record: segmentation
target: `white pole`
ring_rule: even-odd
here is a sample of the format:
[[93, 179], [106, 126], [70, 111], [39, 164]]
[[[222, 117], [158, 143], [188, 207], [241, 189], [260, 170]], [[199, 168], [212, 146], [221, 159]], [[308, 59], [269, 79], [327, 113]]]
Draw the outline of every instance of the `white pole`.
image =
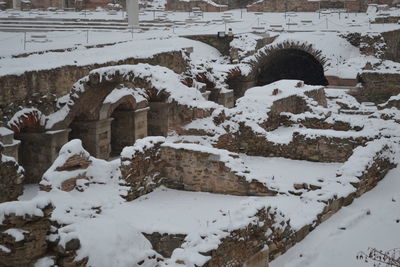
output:
[[128, 18], [128, 26], [131, 28], [135, 27], [139, 27], [139, 7], [138, 0], [126, 0], [126, 7]]

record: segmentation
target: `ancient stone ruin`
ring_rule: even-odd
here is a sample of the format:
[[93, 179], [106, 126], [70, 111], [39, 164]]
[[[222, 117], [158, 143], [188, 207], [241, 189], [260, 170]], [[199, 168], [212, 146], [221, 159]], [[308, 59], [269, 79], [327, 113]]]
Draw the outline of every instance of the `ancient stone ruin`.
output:
[[[261, 36], [249, 34], [222, 39], [206, 35], [190, 36], [194, 46], [199, 40], [214, 47], [225, 56], [221, 61], [197, 64], [191, 57], [190, 49], [159, 53], [147, 58], [134, 58], [99, 65], [63, 66], [56, 69], [32, 71], [0, 77], [2, 123], [0, 131], [0, 266], [29, 266], [45, 262], [59, 266], [110, 266], [116, 262], [120, 266], [264, 266], [288, 250], [343, 207], [373, 188], [400, 162], [399, 73], [386, 71], [388, 65], [398, 63], [397, 31], [374, 38], [351, 35], [330, 35], [342, 45], [356, 45], [361, 49], [360, 58], [374, 60], [358, 68], [354, 65], [356, 77], [341, 76], [328, 64], [329, 54], [314, 43], [286, 36]], [[362, 50], [368, 42], [372, 45], [384, 41], [385, 51]], [[29, 184], [37, 189], [35, 196], [28, 198], [23, 188]]]

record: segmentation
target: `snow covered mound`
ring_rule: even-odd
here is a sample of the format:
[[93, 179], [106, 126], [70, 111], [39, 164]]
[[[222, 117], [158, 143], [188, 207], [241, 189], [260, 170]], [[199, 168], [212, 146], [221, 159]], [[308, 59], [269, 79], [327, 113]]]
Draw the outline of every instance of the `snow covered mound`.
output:
[[54, 188], [55, 188], [65, 191], [70, 191], [75, 189], [79, 191], [84, 191], [90, 184], [97, 183], [106, 183], [111, 179], [115, 178], [118, 179], [118, 177], [114, 177], [115, 169], [106, 161], [92, 157], [83, 147], [80, 139], [74, 139], [64, 145], [61, 149], [57, 158], [49, 169], [44, 174], [40, 185], [43, 190], [49, 191]]
[[[273, 129], [277, 127], [275, 119], [280, 113], [287, 112], [297, 114], [312, 110], [316, 107], [321, 107], [326, 104], [325, 94], [322, 86], [316, 86], [304, 85], [303, 81], [295, 80], [282, 80], [263, 86], [250, 88], [246, 91], [245, 95], [237, 100], [235, 108], [227, 109], [219, 109], [213, 112], [213, 118], [211, 122], [206, 122], [207, 119], [192, 122], [185, 127], [187, 129], [195, 128], [210, 131], [210, 130], [220, 134], [224, 132], [227, 128], [231, 133], [239, 130], [239, 125], [242, 124], [251, 128], [257, 133], [266, 134], [267, 130]], [[226, 118], [218, 127], [212, 126], [221, 116]], [[199, 125], [200, 121], [203, 126]]]

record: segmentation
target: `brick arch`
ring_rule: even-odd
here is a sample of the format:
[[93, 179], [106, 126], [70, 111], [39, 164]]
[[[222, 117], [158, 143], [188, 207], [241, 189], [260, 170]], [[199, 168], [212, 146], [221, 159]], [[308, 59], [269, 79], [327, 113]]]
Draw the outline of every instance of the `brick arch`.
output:
[[[228, 73], [227, 83], [234, 91], [236, 98], [243, 96], [244, 92], [249, 88], [270, 83], [280, 79], [287, 79], [306, 80], [305, 82], [310, 84], [327, 85], [328, 83], [324, 75], [324, 67], [328, 59], [322, 54], [322, 51], [315, 49], [311, 44], [295, 41], [286, 41], [273, 45], [268, 45], [261, 49], [254, 55], [246, 59], [242, 62], [248, 66], [251, 70], [244, 76], [238, 67], [233, 69]], [[276, 79], [264, 79], [265, 81], [261, 81], [263, 73], [270, 71], [274, 68], [283, 68], [283, 75], [277, 75]], [[299, 69], [296, 71], [289, 61], [290, 59], [298, 66], [304, 65], [304, 70]], [[315, 83], [307, 74], [310, 76], [310, 71], [318, 72], [318, 77], [315, 78]], [[285, 67], [289, 73], [285, 74]], [[281, 73], [278, 69], [275, 73]]]
[[296, 41], [286, 41], [273, 45], [267, 46], [259, 50], [255, 57], [250, 59], [248, 63], [252, 65], [252, 71], [249, 75], [255, 75], [255, 72], [264, 65], [266, 61], [268, 61], [270, 56], [277, 52], [284, 50], [296, 50], [301, 51], [308, 54], [313, 57], [317, 61], [318, 61], [321, 66], [324, 67], [327, 61], [327, 57], [323, 56], [322, 51], [315, 49], [312, 44]]
[[[121, 66], [121, 70], [115, 67], [112, 71], [103, 72], [104, 67], [93, 71], [88, 75], [74, 84], [69, 95], [69, 102], [57, 112], [64, 113], [64, 118], [47, 127], [53, 130], [68, 128], [71, 123], [76, 119], [83, 120], [90, 120], [94, 121], [100, 119], [104, 100], [114, 89], [119, 87], [122, 85], [129, 88], [145, 88], [145, 93], [144, 97], [148, 100], [155, 98], [165, 100], [170, 96], [165, 92], [158, 92], [151, 83], [151, 80], [149, 76], [137, 74], [133, 71], [125, 72], [123, 70], [123, 66]], [[119, 100], [119, 104], [117, 103], [113, 104], [111, 108], [116, 108], [123, 103], [134, 106], [137, 104], [133, 96], [131, 97], [127, 96]], [[110, 110], [106, 112], [110, 115], [113, 110]]]
[[16, 133], [27, 132], [25, 131], [34, 132], [43, 132], [44, 130], [44, 124], [43, 115], [38, 109], [34, 108], [26, 108], [24, 109], [19, 111], [15, 113], [13, 117], [9, 121], [7, 126]]

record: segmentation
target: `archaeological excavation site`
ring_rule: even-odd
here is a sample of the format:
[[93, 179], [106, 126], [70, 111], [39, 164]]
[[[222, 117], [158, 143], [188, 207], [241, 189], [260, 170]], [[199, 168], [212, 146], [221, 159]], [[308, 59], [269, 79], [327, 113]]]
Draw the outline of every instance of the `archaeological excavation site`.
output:
[[[189, 1], [136, 1], [139, 23], [130, 29], [130, 6], [136, 0], [129, 0], [118, 8], [119, 2], [84, 1], [80, 4], [62, 1], [56, 3], [37, 1], [0, 2], [0, 156], [0, 267], [159, 267], [163, 266], [256, 267], [315, 267], [400, 266], [400, 68], [400, 9], [390, 1], [281, 1], [276, 0], [217, 2], [201, 0]], [[379, 256], [384, 265], [375, 265]]]

